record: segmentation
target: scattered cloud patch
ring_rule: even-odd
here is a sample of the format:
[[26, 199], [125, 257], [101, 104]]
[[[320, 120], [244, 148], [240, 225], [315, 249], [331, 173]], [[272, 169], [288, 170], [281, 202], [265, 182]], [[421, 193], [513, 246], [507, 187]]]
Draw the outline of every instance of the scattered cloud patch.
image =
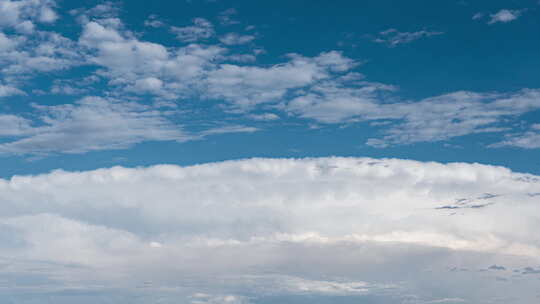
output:
[[215, 32], [214, 28], [211, 22], [203, 18], [194, 18], [192, 21], [194, 25], [183, 27], [176, 27], [174, 26], [170, 28], [171, 32], [175, 34], [178, 40], [185, 42], [195, 42], [201, 40], [205, 40], [210, 38], [214, 36]]

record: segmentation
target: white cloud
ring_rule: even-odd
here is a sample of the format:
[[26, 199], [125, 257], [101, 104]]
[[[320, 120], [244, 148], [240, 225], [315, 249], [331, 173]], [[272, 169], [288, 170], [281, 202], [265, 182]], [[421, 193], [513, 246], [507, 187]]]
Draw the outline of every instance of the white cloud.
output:
[[[18, 27], [22, 26], [28, 28], [29, 26], [29, 22], [35, 21], [45, 23], [50, 23], [56, 21], [58, 17], [54, 9], [55, 5], [55, 1], [51, 0], [21, 0], [17, 1], [7, 0], [0, 0], [0, 27]], [[25, 21], [27, 25], [22, 25]]]
[[527, 131], [521, 134], [507, 134], [504, 140], [498, 143], [490, 145], [490, 147], [495, 147], [493, 148], [509, 146], [522, 148], [529, 149], [536, 149], [540, 148], [540, 124], [533, 124]]
[[[394, 94], [396, 87], [364, 80], [362, 74], [350, 72], [359, 63], [337, 51], [326, 52], [313, 57], [290, 53], [283, 62], [264, 66], [255, 63], [258, 49], [243, 53], [236, 53], [226, 45], [249, 42], [253, 36], [230, 33], [220, 38], [224, 44], [191, 44], [175, 47], [142, 40], [134, 33], [129, 31], [117, 16], [117, 10], [112, 3], [105, 3], [88, 10], [74, 12], [82, 26], [82, 33], [77, 42], [55, 33], [35, 30], [31, 21], [21, 19], [17, 25], [30, 36], [0, 33], [0, 67], [5, 79], [0, 88], [0, 96], [22, 94], [28, 79], [37, 73], [48, 73], [71, 68], [78, 65], [98, 67], [93, 76], [107, 81], [108, 90], [105, 95], [124, 100], [134, 98], [152, 98], [155, 103], [163, 102], [172, 104], [185, 100], [213, 100], [228, 112], [242, 113], [255, 120], [262, 119], [249, 111], [261, 112], [263, 104], [273, 110], [323, 123], [349, 123], [365, 121], [381, 128], [381, 136], [367, 141], [370, 146], [383, 147], [391, 145], [446, 140], [453, 137], [483, 132], [506, 132], [508, 124], [502, 122], [538, 108], [534, 100], [537, 96], [536, 90], [525, 90], [512, 94], [500, 94], [465, 92], [456, 92], [415, 101], [404, 101]], [[193, 26], [175, 29], [185, 42], [209, 38], [215, 35], [213, 26], [207, 19], [195, 18]], [[381, 40], [393, 46], [423, 37], [441, 34], [424, 30], [410, 33], [391, 29], [380, 33]], [[93, 94], [91, 86], [54, 82], [49, 93], [60, 94]], [[535, 132], [525, 134], [517, 146], [535, 146], [525, 141], [536, 142]], [[235, 15], [232, 10], [222, 16]], [[148, 20], [157, 20], [154, 15]], [[505, 99], [513, 100], [503, 104]]]
[[5, 75], [19, 82], [17, 75], [32, 74], [39, 72], [44, 73], [53, 71], [64, 70], [83, 63], [83, 59], [75, 42], [57, 33], [40, 31], [34, 34], [30, 39], [20, 36], [7, 36], [0, 33], [0, 50], [4, 49], [0, 54], [0, 72]]
[[260, 130], [254, 127], [248, 127], [240, 125], [231, 125], [229, 126], [217, 127], [206, 130], [201, 132], [200, 134], [201, 136], [205, 136], [217, 134], [236, 133], [252, 133], [257, 131]]
[[9, 96], [18, 95], [22, 95], [25, 93], [20, 90], [14, 87], [10, 86], [2, 85], [0, 83], [0, 98]]
[[0, 136], [19, 136], [27, 134], [31, 131], [32, 127], [31, 125], [31, 121], [14, 115], [6, 114], [0, 114]]
[[219, 39], [223, 44], [230, 45], [237, 45], [249, 43], [255, 39], [255, 36], [251, 35], [241, 35], [237, 33], [229, 33], [219, 38], [221, 39]]
[[267, 121], [278, 120], [280, 117], [277, 115], [273, 113], [262, 113], [260, 114], [252, 114], [248, 115], [249, 118], [255, 120], [263, 121]]
[[131, 92], [150, 93], [171, 99], [175, 99], [183, 95], [193, 95], [201, 85], [206, 73], [213, 65], [213, 61], [226, 51], [218, 46], [206, 46], [194, 44], [174, 49], [169, 49], [160, 44], [142, 41], [135, 38], [128, 32], [123, 31], [113, 26], [96, 22], [85, 23], [83, 34], [80, 39], [80, 43], [94, 53], [90, 60], [96, 64], [105, 68], [100, 74], [110, 79], [110, 85], [126, 89]]
[[[200, 300], [231, 295], [240, 299], [292, 295], [356, 296], [389, 297], [408, 304], [403, 297], [414, 294], [418, 303], [447, 299], [463, 299], [473, 303], [489, 303], [490, 298], [512, 294], [521, 298], [506, 303], [527, 303], [536, 296], [535, 274], [513, 278], [511, 271], [485, 272], [474, 271], [498, 264], [510, 269], [525, 269], [539, 264], [540, 246], [535, 233], [538, 229], [537, 198], [531, 194], [540, 193], [540, 177], [512, 172], [506, 168], [463, 163], [447, 164], [361, 158], [324, 158], [320, 159], [256, 159], [183, 167], [168, 165], [131, 169], [118, 167], [85, 172], [58, 171], [38, 176], [18, 176], [0, 182], [0, 231], [10, 231], [6, 236], [0, 232], [1, 260], [18, 259], [9, 265], [11, 274], [29, 278], [28, 269], [37, 263], [47, 263], [40, 273], [55, 283], [27, 283], [28, 289], [46, 291], [55, 287], [95, 286], [98, 292], [123, 289], [150, 281], [144, 288], [164, 295], [163, 303], [176, 303], [182, 299]], [[508, 278], [508, 284], [504, 290], [493, 284], [496, 275]], [[455, 266], [472, 270], [468, 272], [450, 272]], [[17, 283], [5, 279], [6, 271], [0, 277], [9, 287]], [[165, 292], [179, 292], [166, 301]], [[456, 208], [440, 208], [449, 205]]]
[[505, 117], [514, 117], [539, 108], [537, 101], [540, 97], [540, 90], [523, 90], [510, 95], [483, 94], [468, 92], [457, 92], [450, 94], [433, 97], [415, 103], [388, 105], [387, 111], [394, 111], [394, 113], [402, 113], [403, 122], [395, 125], [385, 131], [386, 135], [383, 139], [383, 144], [406, 144], [425, 141], [439, 141], [458, 136], [476, 133], [495, 132], [506, 131], [506, 128], [498, 123]]
[[5, 51], [11, 50], [17, 45], [17, 41], [11, 39], [7, 36], [4, 33], [0, 32], [0, 51], [6, 52]]
[[474, 14], [472, 18], [474, 20], [482, 19], [483, 18], [485, 14], [481, 12]]
[[196, 293], [191, 296], [191, 304], [248, 304], [250, 303], [249, 299], [241, 296], [235, 295], [212, 295], [201, 293]]
[[400, 44], [404, 44], [409, 43], [422, 38], [445, 34], [442, 32], [430, 31], [424, 30], [413, 32], [400, 32], [395, 29], [389, 29], [384, 31], [380, 32], [378, 37], [374, 39], [374, 42], [380, 43], [384, 43], [391, 47], [395, 47]]
[[354, 61], [345, 57], [340, 52], [335, 52], [322, 53], [316, 57], [310, 58], [295, 54], [290, 55], [290, 60], [285, 63], [264, 68], [253, 66], [239, 66], [228, 64], [222, 64], [216, 69], [209, 72], [207, 80], [208, 84], [207, 93], [209, 98], [218, 99], [224, 99], [230, 102], [237, 108], [246, 109], [260, 103], [269, 102], [279, 102], [290, 89], [299, 89], [316, 83], [321, 80], [331, 77], [332, 73], [346, 71], [357, 65]]
[[501, 10], [494, 14], [490, 14], [490, 19], [487, 24], [502, 23], [507, 23], [515, 20], [521, 16], [523, 12], [523, 10], [515, 10], [501, 9]]
[[179, 124], [172, 121], [178, 116], [174, 111], [164, 111], [132, 101], [127, 102], [99, 97], [85, 97], [72, 104], [51, 106], [33, 105], [39, 118], [36, 122], [14, 115], [0, 115], [0, 126], [4, 128], [0, 133], [1, 137], [18, 137], [0, 143], [0, 154], [9, 155], [35, 155], [40, 156], [57, 153], [65, 153], [72, 154], [103, 150], [120, 149], [125, 149], [142, 142], [153, 141], [173, 141], [182, 142], [192, 140], [198, 140], [210, 135], [230, 133], [249, 133], [258, 131], [257, 128], [238, 125], [225, 125], [217, 127], [203, 129], [197, 132], [188, 132]]
[[183, 141], [191, 138], [178, 126], [169, 121], [163, 113], [133, 102], [118, 102], [96, 97], [86, 97], [74, 104], [70, 104], [55, 106], [36, 106], [41, 113], [40, 119], [44, 125], [32, 128], [24, 127], [23, 138], [13, 141], [0, 144], [0, 153], [15, 154], [27, 154], [70, 153], [83, 153], [88, 151], [108, 149], [124, 149], [135, 144], [145, 141], [162, 141], [166, 140]]
[[390, 94], [397, 89], [392, 86], [364, 81], [362, 75], [348, 72], [358, 64], [335, 50], [312, 58], [294, 54], [288, 56], [288, 61], [271, 66], [225, 64], [221, 62], [236, 56], [227, 54], [227, 49], [215, 46], [205, 46], [194, 44], [179, 48], [167, 48], [162, 45], [138, 40], [128, 32], [120, 30], [118, 26], [89, 22], [80, 40], [82, 44], [97, 52], [92, 60], [106, 69], [99, 72], [111, 80], [109, 84], [122, 89], [114, 93], [120, 96], [124, 92], [139, 94], [149, 94], [171, 100], [186, 98], [210, 99], [228, 103], [230, 109], [241, 112], [249, 112], [262, 103], [273, 103], [286, 112], [325, 123], [337, 123], [361, 121], [387, 122], [382, 128], [383, 138], [372, 138], [366, 143], [378, 147], [427, 141], [442, 141], [453, 137], [482, 132], [501, 132], [506, 130], [500, 119], [520, 115], [538, 107], [534, 101], [538, 94], [535, 90], [525, 90], [511, 95], [467, 92], [457, 92], [425, 99], [416, 102], [402, 101]]
[[371, 120], [385, 118], [392, 118], [397, 115], [382, 109], [379, 103], [381, 94], [395, 90], [395, 87], [374, 83], [360, 82], [360, 86], [353, 87], [346, 87], [346, 84], [350, 84], [349, 78], [356, 82], [359, 75], [349, 74], [341, 78], [321, 83], [311, 88], [307, 94], [301, 95], [291, 100], [285, 107], [285, 111], [296, 114], [304, 118], [314, 119], [320, 122], [327, 123], [340, 123], [362, 119]]
[[166, 26], [165, 25], [165, 23], [163, 21], [159, 20], [157, 15], [156, 15], [153, 14], [149, 16], [148, 19], [144, 21], [144, 25], [148, 27], [158, 28]]
[[322, 82], [314, 86], [304, 94], [301, 94], [286, 104], [283, 109], [287, 112], [324, 123], [337, 123], [367, 121], [375, 122], [385, 135], [381, 138], [370, 139], [366, 144], [377, 147], [385, 147], [389, 145], [423, 142], [441, 141], [454, 137], [477, 133], [508, 131], [501, 121], [506, 118], [515, 118], [520, 115], [540, 108], [537, 101], [540, 97], [540, 91], [528, 89], [511, 94], [457, 92], [433, 97], [414, 102], [400, 101], [391, 94], [395, 87], [362, 81], [360, 77], [352, 74]]
[[203, 18], [196, 18], [192, 20], [194, 25], [185, 27], [171, 27], [171, 32], [175, 34], [180, 41], [187, 42], [194, 42], [210, 38], [215, 34], [214, 28], [211, 22]]

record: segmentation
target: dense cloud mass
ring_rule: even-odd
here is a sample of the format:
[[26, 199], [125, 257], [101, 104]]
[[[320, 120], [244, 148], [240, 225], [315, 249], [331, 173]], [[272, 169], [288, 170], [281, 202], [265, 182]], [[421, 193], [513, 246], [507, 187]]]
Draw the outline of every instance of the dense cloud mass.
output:
[[[536, 234], [540, 218], [537, 212], [540, 194], [540, 177], [512, 172], [506, 168], [464, 163], [441, 164], [392, 159], [344, 158], [315, 159], [253, 159], [184, 167], [165, 165], [132, 169], [119, 167], [83, 172], [56, 171], [38, 176], [17, 176], [0, 182], [0, 268], [0, 294], [14, 303], [69, 303], [71, 296], [78, 294], [78, 303], [104, 303], [104, 299], [128, 300], [135, 303], [260, 303], [286, 296], [292, 302], [318, 295], [320, 300], [336, 301], [335, 297], [351, 297], [365, 303], [532, 303], [537, 295], [540, 248]], [[512, 286], [512, 299], [505, 290]]]

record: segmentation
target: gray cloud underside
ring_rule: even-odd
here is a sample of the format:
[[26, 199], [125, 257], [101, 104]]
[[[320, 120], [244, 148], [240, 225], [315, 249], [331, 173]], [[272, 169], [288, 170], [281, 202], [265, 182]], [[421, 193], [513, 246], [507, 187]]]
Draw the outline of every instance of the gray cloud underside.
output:
[[[39, 176], [16, 176], [8, 180], [0, 180], [0, 268], [0, 296], [19, 298], [40, 293], [57, 300], [70, 292], [89, 293], [89, 300], [118, 298], [118, 302], [143, 303], [159, 293], [165, 303], [226, 303], [226, 296], [233, 303], [264, 303], [264, 298], [318, 295], [321, 299], [342, 296], [388, 303], [492, 303], [499, 297], [509, 303], [526, 303], [537, 295], [540, 248], [536, 234], [538, 230], [538, 198], [529, 194], [540, 193], [540, 177], [515, 173], [502, 167], [458, 163], [445, 165], [392, 159], [380, 160], [361, 158], [322, 158], [318, 159], [257, 159], [184, 167], [169, 165], [130, 169], [120, 167], [84, 172], [57, 171]], [[487, 207], [452, 210], [436, 209], [439, 205], [467, 201], [493, 203]]]

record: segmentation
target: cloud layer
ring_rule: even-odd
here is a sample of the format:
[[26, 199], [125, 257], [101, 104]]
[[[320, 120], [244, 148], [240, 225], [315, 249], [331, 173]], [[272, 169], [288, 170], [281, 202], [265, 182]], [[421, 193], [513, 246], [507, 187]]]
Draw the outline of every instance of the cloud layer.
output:
[[[223, 298], [254, 302], [274, 297], [319, 295], [323, 297], [345, 296], [399, 303], [440, 303], [432, 301], [491, 303], [497, 298], [512, 295], [505, 303], [524, 303], [536, 296], [538, 278], [534, 270], [540, 263], [540, 246], [535, 235], [539, 220], [536, 212], [540, 190], [540, 177], [514, 173], [502, 167], [457, 163], [453, 164], [425, 163], [393, 159], [381, 160], [362, 158], [323, 158], [319, 159], [257, 159], [184, 167], [168, 165], [131, 169], [118, 167], [85, 172], [58, 171], [38, 176], [17, 176], [0, 182], [2, 259], [9, 270], [0, 275], [4, 284], [0, 291], [5, 296], [22, 297], [22, 293], [67, 294], [71, 291], [91, 294], [94, 298], [110, 293], [118, 297], [137, 294], [143, 300], [145, 292], [163, 295], [164, 302], [182, 298], [181, 303], [228, 302]], [[502, 279], [506, 280], [504, 292], [497, 286]], [[17, 277], [21, 284], [14, 285], [9, 277]]]

